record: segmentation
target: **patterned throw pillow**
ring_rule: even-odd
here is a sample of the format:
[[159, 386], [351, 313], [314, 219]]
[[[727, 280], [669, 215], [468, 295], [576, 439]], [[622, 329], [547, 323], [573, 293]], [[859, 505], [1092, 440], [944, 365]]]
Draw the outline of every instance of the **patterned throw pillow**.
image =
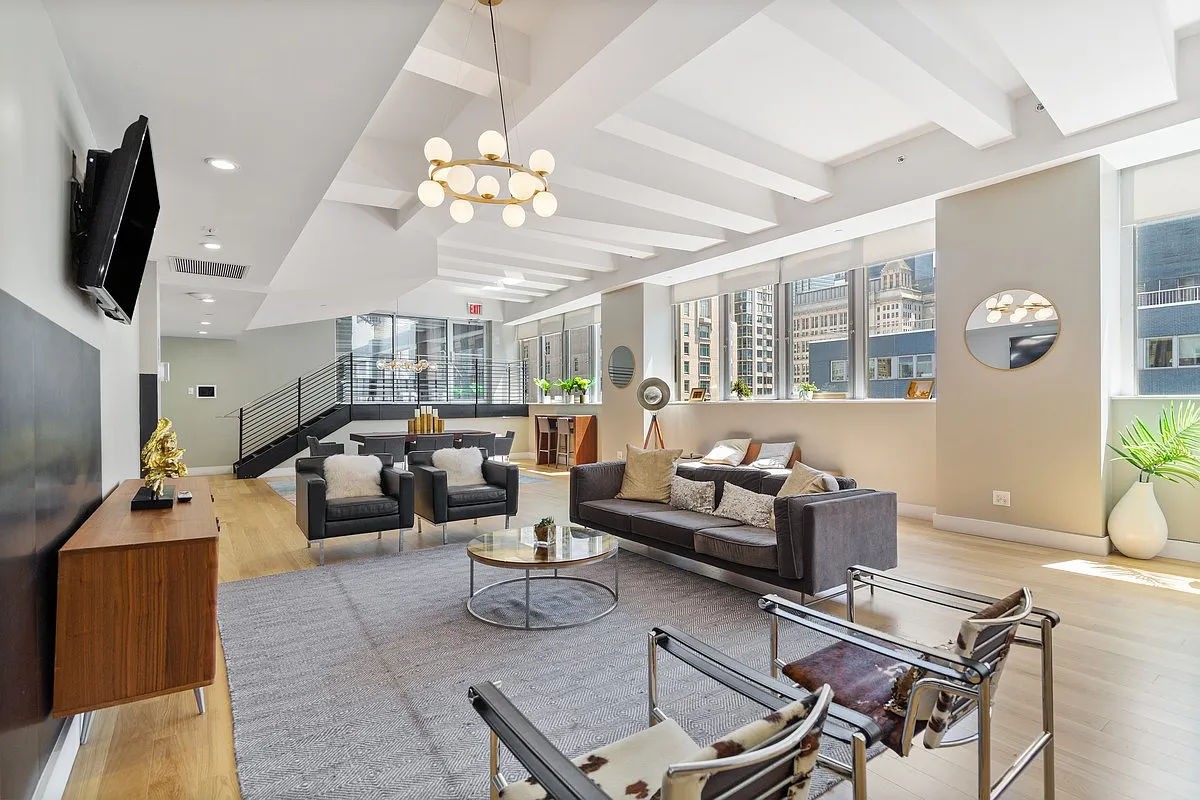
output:
[[735, 466], [741, 464], [751, 443], [751, 439], [730, 439], [718, 441], [713, 447], [711, 451], [701, 459], [701, 463], [710, 464], [721, 464]]
[[688, 510], [706, 514], [713, 514], [715, 498], [715, 482], [708, 482], [694, 481], [677, 475], [672, 477], [670, 491], [670, 505], [674, 508], [681, 510]]
[[773, 529], [772, 509], [775, 498], [771, 495], [756, 493], [726, 481], [721, 502], [715, 512], [717, 516], [733, 519], [754, 527]]
[[771, 469], [786, 468], [795, 448], [795, 442], [787, 442], [785, 443], [763, 443], [760, 447], [757, 459], [750, 466], [762, 469]]

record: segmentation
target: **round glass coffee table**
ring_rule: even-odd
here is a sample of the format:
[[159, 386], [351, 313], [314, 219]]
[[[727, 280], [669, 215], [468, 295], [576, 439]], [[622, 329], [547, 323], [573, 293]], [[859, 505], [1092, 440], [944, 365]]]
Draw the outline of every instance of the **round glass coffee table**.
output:
[[[619, 593], [618, 539], [612, 535], [578, 526], [555, 526], [549, 538], [549, 547], [537, 547], [533, 527], [505, 530], [485, 534], [472, 540], [466, 548], [470, 563], [470, 592], [466, 604], [467, 610], [480, 621], [503, 627], [533, 630], [566, 628], [591, 622], [608, 614], [616, 607]], [[613, 602], [598, 613], [579, 620], [558, 624], [530, 625], [531, 585], [534, 581], [571, 581], [598, 586], [611, 596]], [[477, 597], [498, 586], [524, 581], [525, 607], [525, 624], [514, 624], [485, 616], [473, 607]], [[558, 574], [560, 570], [599, 562], [607, 559], [613, 560], [613, 583], [612, 587], [588, 578]], [[524, 571], [524, 576], [503, 580], [475, 589], [475, 562], [493, 567]]]

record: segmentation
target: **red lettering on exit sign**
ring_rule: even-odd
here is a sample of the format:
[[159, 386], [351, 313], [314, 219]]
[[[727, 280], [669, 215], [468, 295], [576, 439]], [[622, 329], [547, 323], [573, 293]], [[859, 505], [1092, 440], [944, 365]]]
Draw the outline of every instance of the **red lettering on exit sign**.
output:
[[482, 303], [468, 303], [468, 316], [481, 316], [483, 312], [482, 311]]

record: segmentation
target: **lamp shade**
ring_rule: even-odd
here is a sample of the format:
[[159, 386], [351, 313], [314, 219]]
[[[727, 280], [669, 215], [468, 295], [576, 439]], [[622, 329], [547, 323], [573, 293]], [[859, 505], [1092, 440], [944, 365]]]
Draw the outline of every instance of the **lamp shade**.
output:
[[523, 172], [514, 172], [509, 179], [508, 186], [510, 194], [515, 198], [522, 201], [527, 200], [533, 196], [541, 187], [540, 182], [532, 176]]
[[453, 220], [458, 223], [466, 223], [472, 220], [474, 213], [474, 207], [469, 201], [461, 199], [455, 199], [450, 206], [450, 215]]
[[420, 201], [427, 207], [437, 207], [445, 200], [445, 192], [441, 184], [433, 180], [426, 180], [419, 183], [417, 195]]
[[504, 136], [496, 130], [488, 130], [481, 134], [478, 140], [478, 148], [481, 155], [485, 158], [494, 160], [500, 158], [505, 155], [506, 147]]
[[499, 194], [500, 190], [499, 182], [493, 175], [484, 175], [479, 178], [476, 186], [478, 194], [485, 199], [495, 198]]
[[532, 204], [533, 210], [538, 216], [545, 217], [549, 217], [553, 215], [557, 209], [557, 199], [550, 191], [543, 191], [536, 194], [533, 199]]
[[520, 205], [506, 205], [503, 210], [502, 214], [502, 218], [505, 224], [511, 228], [517, 228], [523, 225], [526, 219], [526, 212]]
[[671, 395], [670, 386], [662, 378], [651, 377], [642, 381], [637, 388], [636, 397], [642, 408], [648, 411], [658, 411], [669, 403]]
[[552, 173], [555, 167], [555, 162], [554, 158], [550, 152], [544, 149], [538, 149], [531, 153], [529, 161], [529, 168], [536, 172], [547, 174]]
[[443, 162], [451, 160], [452, 156], [452, 150], [450, 145], [445, 139], [438, 137], [433, 137], [427, 141], [424, 147], [424, 154], [427, 160], [431, 162]]
[[465, 194], [471, 191], [475, 184], [475, 180], [473, 172], [466, 166], [461, 164], [455, 166], [449, 171], [448, 184], [453, 191], [460, 194]]

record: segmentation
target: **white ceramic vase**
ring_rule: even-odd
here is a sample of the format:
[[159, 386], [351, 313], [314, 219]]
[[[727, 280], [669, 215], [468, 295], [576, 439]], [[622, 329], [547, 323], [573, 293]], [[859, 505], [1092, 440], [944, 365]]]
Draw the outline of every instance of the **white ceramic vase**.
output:
[[1122, 554], [1134, 558], [1149, 559], [1158, 555], [1164, 549], [1168, 536], [1167, 521], [1156, 500], [1153, 483], [1137, 481], [1133, 484], [1113, 509], [1108, 520], [1108, 531], [1113, 544]]

